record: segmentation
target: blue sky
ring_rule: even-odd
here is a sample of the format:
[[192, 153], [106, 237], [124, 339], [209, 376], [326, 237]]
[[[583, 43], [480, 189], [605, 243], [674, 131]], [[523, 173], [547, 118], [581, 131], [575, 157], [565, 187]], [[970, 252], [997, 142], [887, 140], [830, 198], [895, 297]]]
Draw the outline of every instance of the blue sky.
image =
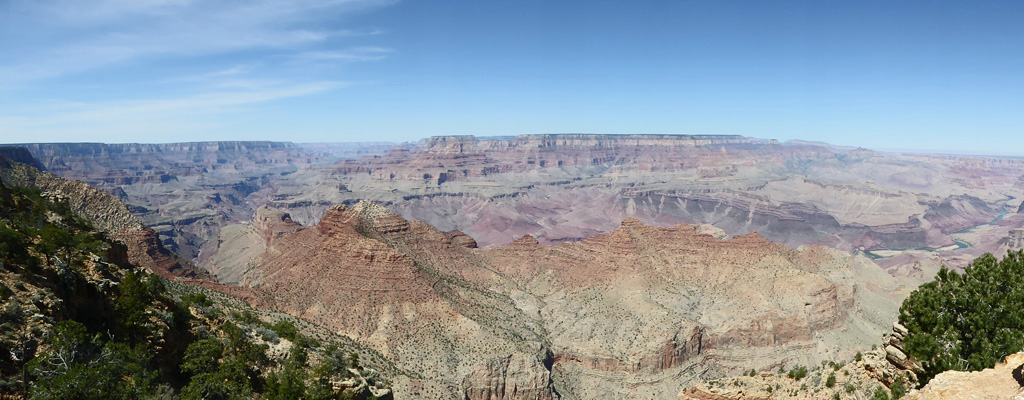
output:
[[443, 134], [503, 135], [558, 132], [627, 133], [718, 133], [785, 140], [800, 139], [887, 149], [953, 150], [976, 153], [1024, 154], [1024, 2], [882, 1], [564, 1], [218, 0], [0, 0], [0, 142], [59, 141], [152, 142], [208, 140], [405, 141]]

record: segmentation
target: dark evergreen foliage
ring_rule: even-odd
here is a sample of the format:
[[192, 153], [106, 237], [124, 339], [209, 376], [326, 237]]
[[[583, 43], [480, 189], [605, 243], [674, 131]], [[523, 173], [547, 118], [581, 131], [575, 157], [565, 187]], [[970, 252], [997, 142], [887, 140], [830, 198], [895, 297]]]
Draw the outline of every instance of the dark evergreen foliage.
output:
[[922, 385], [940, 372], [948, 370], [975, 371], [992, 367], [1007, 355], [1024, 350], [1024, 298], [1024, 251], [1010, 252], [1000, 261], [989, 253], [977, 258], [960, 274], [943, 267], [932, 282], [922, 285], [905, 300], [901, 308], [900, 321], [910, 330], [904, 346], [909, 354], [922, 362], [926, 372], [919, 377]]
[[[208, 399], [337, 399], [349, 395], [335, 391], [332, 383], [351, 375], [347, 369], [354, 366], [336, 347], [328, 347], [322, 361], [311, 367], [308, 353], [313, 343], [304, 338], [293, 323], [285, 321], [270, 325], [249, 312], [235, 313], [238, 326], [217, 309], [217, 304], [201, 293], [186, 295], [177, 303], [168, 292], [166, 280], [133, 267], [94, 263], [103, 259], [112, 245], [104, 235], [93, 230], [91, 224], [75, 216], [67, 205], [47, 199], [39, 190], [7, 186], [0, 182], [0, 272], [5, 280], [0, 285], [0, 353], [12, 360], [0, 362], [0, 398], [61, 399], [130, 399], [155, 398]], [[260, 328], [294, 342], [288, 357], [278, 366], [267, 356], [267, 346], [254, 341]], [[192, 306], [205, 318], [192, 314]], [[48, 308], [59, 301], [59, 309]]]
[[791, 369], [787, 374], [788, 377], [792, 379], [799, 380], [807, 376], [808, 372], [806, 367], [801, 366]]

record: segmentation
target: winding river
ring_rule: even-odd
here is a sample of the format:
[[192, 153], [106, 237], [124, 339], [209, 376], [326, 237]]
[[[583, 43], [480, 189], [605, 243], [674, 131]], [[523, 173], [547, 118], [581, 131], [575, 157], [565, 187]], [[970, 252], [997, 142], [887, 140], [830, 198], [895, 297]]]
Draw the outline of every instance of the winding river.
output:
[[[966, 233], [976, 228], [993, 224], [1004, 219], [1007, 213], [1006, 206], [1004, 203], [1001, 208], [1000, 213], [997, 217], [990, 221], [955, 232], [947, 234], [957, 247], [959, 249], [969, 248], [971, 246], [968, 242], [952, 237], [954, 235]], [[876, 251], [933, 251], [939, 251], [943, 248], [923, 247], [919, 248], [905, 249], [887, 249], [870, 251], [872, 250], [863, 251], [862, 253], [869, 258], [874, 260], [875, 259], [888, 258], [874, 253]]]

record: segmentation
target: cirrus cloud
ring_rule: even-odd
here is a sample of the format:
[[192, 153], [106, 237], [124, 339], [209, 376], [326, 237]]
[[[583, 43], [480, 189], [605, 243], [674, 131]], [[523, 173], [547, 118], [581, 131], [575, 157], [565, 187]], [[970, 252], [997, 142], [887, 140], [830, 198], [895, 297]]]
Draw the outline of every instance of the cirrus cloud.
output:
[[[241, 106], [277, 101], [336, 90], [357, 77], [344, 76], [346, 63], [383, 61], [393, 50], [375, 43], [383, 31], [375, 26], [359, 26], [355, 21], [358, 14], [392, 4], [394, 0], [215, 0], [101, 0], [86, 2], [75, 0], [11, 0], [0, 3], [0, 47], [6, 55], [0, 59], [0, 137], [37, 132], [73, 132], [77, 126], [98, 130], [164, 124], [179, 117], [234, 112]], [[320, 68], [304, 70], [299, 61], [317, 62]], [[323, 69], [322, 64], [337, 66]]]

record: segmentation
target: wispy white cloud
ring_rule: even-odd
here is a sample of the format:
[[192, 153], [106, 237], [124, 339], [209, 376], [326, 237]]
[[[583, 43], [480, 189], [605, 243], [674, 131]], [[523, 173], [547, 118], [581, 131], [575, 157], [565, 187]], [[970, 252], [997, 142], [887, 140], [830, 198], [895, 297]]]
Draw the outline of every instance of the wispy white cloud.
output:
[[311, 47], [337, 37], [373, 36], [379, 30], [342, 28], [333, 25], [352, 11], [393, 3], [389, 0], [309, 0], [287, 1], [265, 0], [235, 1], [203, 0], [103, 0], [86, 2], [74, 0], [39, 1], [11, 0], [8, 4], [0, 2], [0, 36], [19, 37], [18, 41], [9, 40], [9, 45], [18, 48], [7, 52], [0, 62], [0, 82], [8, 85], [56, 77], [133, 61], [140, 58], [187, 57], [255, 50], [309, 51]]
[[319, 93], [347, 85], [341, 82], [316, 82], [301, 85], [274, 87], [262, 87], [248, 90], [225, 91], [205, 93], [187, 97], [138, 100], [85, 105], [82, 110], [70, 112], [57, 118], [58, 120], [91, 121], [107, 121], [120, 118], [142, 118], [159, 115], [164, 116], [172, 114], [198, 114], [218, 112], [231, 107], [285, 98]]
[[247, 90], [225, 90], [180, 97], [176, 97], [90, 103], [60, 102], [35, 105], [18, 109], [19, 116], [0, 115], [0, 137], [32, 137], [34, 133], [44, 133], [61, 132], [64, 136], [104, 132], [111, 134], [128, 134], [137, 136], [146, 133], [161, 132], [165, 133], [188, 127], [195, 129], [196, 124], [211, 123], [210, 118], [229, 113], [246, 111], [246, 107], [270, 101], [321, 93], [349, 85], [351, 83], [326, 81], [292, 85], [271, 85], [254, 87]]
[[[256, 62], [251, 64], [238, 64], [231, 66], [194, 74], [181, 76], [175, 76], [162, 81], [166, 83], [200, 83], [207, 84], [211, 86], [221, 86], [225, 82], [234, 80], [243, 79], [242, 77], [250, 74], [258, 65]], [[271, 82], [261, 81], [263, 86]]]
[[338, 76], [346, 70], [323, 65], [383, 60], [393, 49], [364, 43], [378, 41], [384, 31], [375, 27], [361, 27], [351, 22], [356, 12], [392, 4], [395, 0], [90, 0], [0, 0], [0, 106], [0, 137], [41, 133], [64, 135], [103, 132], [136, 132], [140, 129], [182, 129], [216, 125], [218, 115], [230, 115], [266, 103], [327, 92], [343, 87], [356, 77]]
[[235, 65], [234, 67], [213, 72], [206, 76], [210, 77], [231, 76], [240, 74], [249, 71], [252, 67], [248, 65]]
[[384, 34], [386, 32], [382, 29], [376, 28], [365, 30], [357, 30], [345, 29], [332, 32], [330, 36], [345, 37], [360, 37], [375, 36]]
[[293, 61], [304, 62], [331, 61], [373, 61], [382, 59], [394, 51], [392, 49], [380, 47], [356, 47], [351, 49], [339, 50], [314, 51], [299, 53], [293, 56]]

